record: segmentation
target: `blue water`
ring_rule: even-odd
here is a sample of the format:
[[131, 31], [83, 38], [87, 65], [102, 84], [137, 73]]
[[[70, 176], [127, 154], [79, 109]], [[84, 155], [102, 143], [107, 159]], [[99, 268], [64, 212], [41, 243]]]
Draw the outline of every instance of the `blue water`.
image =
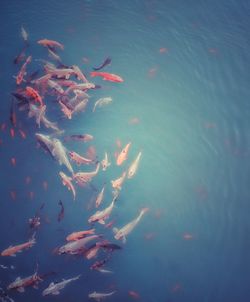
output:
[[[0, 4], [0, 36], [1, 40], [0, 55], [1, 104], [0, 123], [8, 125], [0, 133], [0, 177], [1, 181], [0, 224], [1, 233], [0, 249], [26, 241], [30, 235], [28, 221], [44, 202], [44, 208], [41, 212], [41, 224], [36, 233], [37, 245], [13, 257], [0, 257], [0, 263], [8, 268], [0, 268], [0, 287], [4, 288], [19, 276], [23, 278], [32, 275], [38, 262], [40, 274], [56, 271], [39, 284], [39, 289], [27, 288], [24, 294], [12, 291], [7, 294], [16, 301], [87, 301], [89, 292], [117, 291], [108, 301], [134, 301], [128, 291], [137, 291], [140, 301], [150, 302], [191, 301], [195, 302], [248, 301], [250, 292], [249, 281], [250, 264], [249, 251], [249, 212], [250, 100], [249, 83], [250, 47], [249, 26], [250, 4], [248, 0], [194, 1], [113, 1], [54, 1], [8, 1], [2, 0]], [[112, 57], [112, 64], [102, 70], [121, 75], [124, 79], [123, 83], [106, 82], [97, 77], [90, 79], [103, 88], [89, 92], [91, 97], [86, 112], [78, 114], [71, 121], [64, 118], [52, 96], [46, 100], [48, 118], [57, 122], [67, 135], [78, 133], [91, 133], [95, 139], [87, 143], [67, 142], [65, 148], [84, 154], [90, 146], [94, 146], [100, 161], [106, 151], [110, 154], [112, 163], [106, 172], [100, 172], [91, 182], [98, 192], [106, 181], [105, 197], [101, 208], [107, 207], [112, 198], [110, 180], [119, 177], [141, 150], [142, 156], [138, 171], [134, 178], [125, 182], [109, 221], [115, 220], [114, 226], [120, 228], [136, 217], [143, 206], [150, 209], [127, 239], [126, 245], [115, 241], [111, 230], [95, 224], [97, 233], [122, 246], [122, 251], [115, 251], [107, 265], [114, 274], [102, 274], [88, 269], [97, 259], [87, 260], [82, 257], [57, 255], [52, 251], [65, 243], [65, 238], [69, 233], [89, 228], [88, 219], [94, 212], [93, 200], [97, 193], [93, 188], [76, 186], [77, 199], [74, 203], [71, 194], [62, 184], [57, 172], [67, 170], [37, 146], [34, 134], [38, 132], [49, 134], [49, 130], [36, 127], [34, 119], [28, 119], [25, 112], [17, 112], [18, 127], [27, 133], [27, 139], [22, 139], [18, 132], [11, 138], [9, 116], [11, 100], [10, 93], [16, 89], [14, 76], [20, 68], [11, 62], [24, 46], [19, 32], [22, 24], [28, 32], [30, 45], [26, 53], [32, 55], [33, 60], [28, 69], [30, 73], [43, 65], [34, 59], [48, 59], [46, 50], [35, 42], [46, 37], [61, 42], [66, 48], [59, 54], [66, 65], [77, 64], [88, 77], [92, 67], [101, 64], [106, 56]], [[41, 292], [53, 281], [57, 282], [78, 275], [82, 277], [61, 291], [60, 296], [42, 297]], [[119, 168], [115, 163], [116, 142], [118, 138], [123, 145], [132, 142], [127, 161]], [[106, 96], [113, 97], [113, 103], [92, 112], [92, 106], [97, 99]], [[57, 220], [60, 199], [65, 207], [65, 217], [59, 224]], [[16, 166], [11, 165], [12, 157], [16, 157]], [[44, 190], [43, 182], [48, 182], [48, 189]], [[88, 169], [75, 166], [76, 171]], [[28, 175], [31, 181], [28, 185], [25, 180]], [[10, 197], [15, 192], [17, 198]]]

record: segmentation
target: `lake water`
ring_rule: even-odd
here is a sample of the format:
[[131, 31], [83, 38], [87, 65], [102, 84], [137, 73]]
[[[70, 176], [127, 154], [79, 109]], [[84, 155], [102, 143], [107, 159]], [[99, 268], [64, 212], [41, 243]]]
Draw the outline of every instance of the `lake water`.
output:
[[[27, 288], [24, 294], [9, 290], [8, 295], [16, 301], [88, 301], [88, 293], [117, 291], [105, 301], [183, 302], [188, 301], [197, 302], [248, 301], [249, 293], [250, 256], [249, 184], [250, 176], [250, 94], [249, 89], [250, 43], [249, 28], [250, 2], [246, 0], [196, 1], [143, 0], [43, 1], [10, 1], [2, 0], [0, 4], [1, 25], [0, 30], [1, 45], [0, 50], [1, 109], [0, 154], [1, 231], [0, 250], [27, 241], [31, 235], [27, 221], [34, 216], [42, 204], [40, 227], [36, 231], [36, 245], [14, 257], [1, 257], [0, 278], [0, 286], [4, 289], [19, 276], [23, 278], [33, 274], [38, 263], [38, 274], [56, 273], [47, 276], [39, 285], [39, 289]], [[16, 110], [17, 124], [14, 137], [10, 136], [12, 125], [9, 119], [12, 92], [16, 89], [15, 78], [22, 64], [14, 65], [13, 60], [20, 52], [24, 43], [19, 33], [22, 25], [28, 33], [30, 42], [25, 55], [32, 55], [32, 61], [27, 68], [28, 74], [39, 69], [41, 77], [43, 64], [39, 59], [50, 60], [44, 47], [37, 44], [38, 40], [45, 38], [58, 41], [64, 45], [64, 51], [57, 51], [65, 65], [79, 65], [88, 79], [102, 88], [88, 91], [90, 98], [86, 111], [76, 115], [70, 120], [64, 117], [54, 96], [44, 97], [47, 117], [65, 131], [60, 140], [69, 135], [88, 133], [95, 137], [88, 143], [70, 141], [64, 142], [65, 147], [87, 157], [88, 150], [96, 150], [97, 160], [103, 160], [105, 150], [109, 154], [111, 166], [93, 178], [90, 186], [81, 187], [76, 184], [76, 202], [72, 197], [72, 193], [63, 186], [58, 172], [70, 173], [42, 149], [38, 148], [35, 133], [52, 134], [52, 130], [37, 127], [33, 118], [28, 118], [26, 112]], [[114, 273], [107, 274], [89, 269], [96, 260], [102, 260], [108, 253], [101, 251], [98, 257], [90, 260], [70, 255], [56, 255], [55, 248], [65, 244], [65, 237], [72, 232], [89, 229], [88, 219], [96, 210], [94, 206], [94, 199], [105, 183], [105, 195], [100, 209], [107, 207], [112, 199], [111, 181], [121, 176], [141, 150], [142, 154], [137, 174], [131, 179], [126, 179], [108, 222], [114, 222], [113, 227], [121, 228], [136, 217], [144, 206], [150, 209], [128, 237], [125, 244], [114, 239], [112, 229], [95, 223], [96, 233], [123, 248], [113, 252], [105, 267]], [[125, 82], [115, 83], [89, 76], [93, 67], [100, 65], [109, 56], [113, 62], [101, 71], [120, 75]], [[74, 277], [80, 274], [81, 278], [65, 287], [58, 296], [42, 297], [42, 291], [51, 283]], [[127, 159], [120, 167], [116, 165], [116, 156], [128, 142], [132, 142]], [[95, 101], [108, 96], [112, 97], [112, 103], [92, 111]], [[58, 223], [59, 199], [63, 201], [65, 218]], [[95, 166], [85, 167], [72, 164], [75, 172], [92, 170]], [[28, 136], [23, 139], [21, 130]]]

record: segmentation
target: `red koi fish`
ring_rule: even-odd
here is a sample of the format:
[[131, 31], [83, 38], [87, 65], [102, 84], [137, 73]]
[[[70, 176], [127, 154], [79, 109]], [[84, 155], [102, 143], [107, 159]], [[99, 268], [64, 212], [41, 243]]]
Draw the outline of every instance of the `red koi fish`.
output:
[[16, 253], [20, 252], [24, 249], [28, 249], [32, 247], [36, 242], [35, 237], [35, 232], [32, 237], [29, 241], [25, 242], [25, 243], [14, 246], [11, 246], [4, 250], [1, 254], [1, 256], [16, 256]]
[[37, 43], [45, 47], [57, 47], [63, 50], [64, 48], [64, 46], [60, 43], [56, 41], [52, 40], [44, 39], [37, 41]]
[[97, 72], [95, 71], [90, 73], [91, 77], [100, 76], [104, 79], [103, 80], [109, 81], [112, 82], [123, 82], [124, 80], [119, 76], [118, 75], [105, 72]]
[[40, 106], [43, 106], [44, 105], [43, 102], [42, 98], [38, 92], [39, 91], [37, 91], [31, 87], [29, 86], [27, 86], [25, 91], [27, 96], [31, 97], [32, 98], [38, 103], [39, 103]]
[[85, 237], [88, 235], [93, 235], [95, 233], [95, 229], [89, 229], [91, 230], [82, 231], [74, 232], [67, 236], [66, 239], [68, 241], [75, 241]]

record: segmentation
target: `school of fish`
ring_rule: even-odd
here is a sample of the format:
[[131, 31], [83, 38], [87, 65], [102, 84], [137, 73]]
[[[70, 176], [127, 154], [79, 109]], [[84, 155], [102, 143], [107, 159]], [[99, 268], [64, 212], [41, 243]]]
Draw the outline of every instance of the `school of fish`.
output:
[[[90, 99], [91, 90], [101, 88], [101, 86], [89, 81], [88, 77], [99, 77], [116, 85], [124, 81], [122, 77], [112, 73], [98, 71], [111, 64], [110, 57], [88, 74], [76, 65], [70, 66], [63, 64], [60, 54], [66, 47], [58, 41], [43, 39], [39, 40], [33, 47], [44, 47], [50, 60], [42, 59], [37, 60], [30, 54], [26, 56], [30, 46], [29, 35], [22, 25], [21, 34], [24, 45], [19, 55], [13, 60], [18, 69], [15, 77], [16, 89], [11, 94], [10, 129], [11, 138], [19, 133], [24, 140], [26, 134], [17, 121], [17, 114], [20, 119], [25, 115], [30, 119], [34, 119], [34, 125], [38, 130], [32, 134], [35, 142], [36, 140], [41, 148], [37, 150], [42, 155], [42, 150], [56, 161], [52, 162], [58, 170], [54, 177], [60, 179], [65, 196], [73, 201], [77, 202], [77, 190], [83, 190], [87, 187], [92, 188], [95, 210], [91, 213], [84, 229], [75, 231], [68, 234], [60, 246], [55, 248], [53, 252], [58, 256], [65, 254], [73, 256], [78, 255], [94, 262], [89, 267], [90, 271], [95, 271], [105, 274], [114, 272], [105, 267], [114, 252], [120, 250], [119, 239], [124, 244], [127, 238], [149, 209], [147, 207], [136, 210], [135, 215], [124, 225], [113, 226], [114, 221], [110, 220], [115, 205], [119, 210], [119, 197], [125, 182], [134, 177], [137, 172], [142, 155], [142, 151], [138, 150], [137, 155], [125, 168], [129, 158], [129, 152], [133, 145], [131, 140], [121, 145], [114, 159], [105, 149], [101, 155], [104, 158], [100, 161], [92, 148], [87, 154], [80, 154], [70, 148], [71, 140], [80, 144], [94, 141], [93, 135], [86, 133], [78, 133], [68, 134], [66, 129], [62, 130], [58, 122], [50, 121], [47, 115], [48, 108], [54, 106], [62, 113], [65, 119], [71, 119], [86, 111], [87, 106], [92, 106], [91, 114], [95, 115], [96, 109], [100, 110], [104, 106], [109, 106], [113, 98], [105, 95], [94, 102]], [[41, 223], [40, 216], [45, 204], [42, 204], [35, 215], [28, 222], [30, 233], [30, 238], [17, 240], [18, 244], [16, 243], [7, 247], [2, 247], [1, 255], [2, 259], [17, 256], [19, 252], [32, 253], [32, 247], [38, 243], [37, 235]], [[38, 288], [39, 284], [55, 272], [42, 274], [38, 273], [38, 264], [35, 270], [30, 276], [17, 277], [10, 284], [6, 284], [6, 289], [1, 288], [0, 301], [14, 301], [10, 296], [13, 290], [22, 294], [29, 287]], [[57, 282], [53, 281], [43, 288], [40, 296], [59, 295], [62, 289], [81, 277], [81, 271], [77, 276]], [[97, 190], [91, 181], [100, 173], [105, 173], [106, 169], [111, 169], [112, 165], [116, 165], [120, 171], [116, 179], [108, 180]], [[98, 292], [94, 291], [89, 293], [88, 298], [100, 301], [116, 294], [117, 290], [102, 289]], [[106, 239], [98, 228], [109, 228], [114, 242]], [[57, 218], [59, 223], [64, 217], [64, 206], [61, 199], [58, 204], [61, 208]], [[42, 65], [42, 75], [40, 70], [32, 71], [32, 65], [35, 61]], [[106, 199], [108, 186], [112, 192], [112, 197], [108, 202]], [[16, 159], [12, 157], [12, 164], [16, 165]], [[5, 264], [1, 264], [1, 268], [9, 268]], [[53, 98], [54, 102], [47, 101], [48, 98]], [[44, 181], [44, 189], [47, 189], [47, 183]], [[15, 194], [11, 191], [11, 196], [15, 199]], [[31, 181], [28, 177], [25, 182], [29, 183]]]

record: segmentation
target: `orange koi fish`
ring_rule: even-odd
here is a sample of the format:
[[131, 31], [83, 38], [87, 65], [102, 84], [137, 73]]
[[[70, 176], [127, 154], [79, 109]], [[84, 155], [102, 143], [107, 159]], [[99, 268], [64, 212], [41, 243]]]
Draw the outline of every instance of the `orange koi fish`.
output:
[[130, 141], [122, 150], [118, 156], [117, 155], [117, 159], [116, 161], [117, 165], [121, 165], [127, 158], [128, 153], [131, 143]]
[[43, 106], [44, 105], [42, 99], [42, 98], [38, 92], [39, 91], [37, 91], [31, 87], [29, 86], [27, 86], [26, 89], [26, 95], [32, 98], [38, 103], [39, 103], [40, 106]]
[[86, 235], [91, 235], [95, 233], [95, 229], [91, 229], [89, 230], [82, 231], [76, 232], [74, 232], [67, 236], [66, 239], [68, 241], [74, 241], [80, 239], [84, 237], [86, 237]]
[[45, 47], [57, 47], [63, 50], [64, 48], [64, 46], [60, 43], [56, 41], [52, 40], [44, 39], [37, 41], [37, 43]]
[[1, 254], [1, 256], [16, 256], [16, 253], [20, 252], [24, 249], [28, 249], [32, 247], [36, 242], [35, 237], [35, 232], [32, 237], [29, 241], [25, 242], [25, 243], [14, 246], [11, 246], [4, 250]]
[[62, 180], [63, 185], [67, 186], [68, 190], [72, 191], [73, 197], [75, 201], [76, 196], [76, 192], [74, 187], [72, 183], [72, 178], [68, 176], [62, 172], [59, 172], [59, 174]]
[[124, 80], [119, 76], [118, 75], [105, 72], [99, 72], [95, 71], [90, 73], [91, 77], [100, 76], [104, 79], [102, 80], [104, 80], [112, 82], [123, 82]]

